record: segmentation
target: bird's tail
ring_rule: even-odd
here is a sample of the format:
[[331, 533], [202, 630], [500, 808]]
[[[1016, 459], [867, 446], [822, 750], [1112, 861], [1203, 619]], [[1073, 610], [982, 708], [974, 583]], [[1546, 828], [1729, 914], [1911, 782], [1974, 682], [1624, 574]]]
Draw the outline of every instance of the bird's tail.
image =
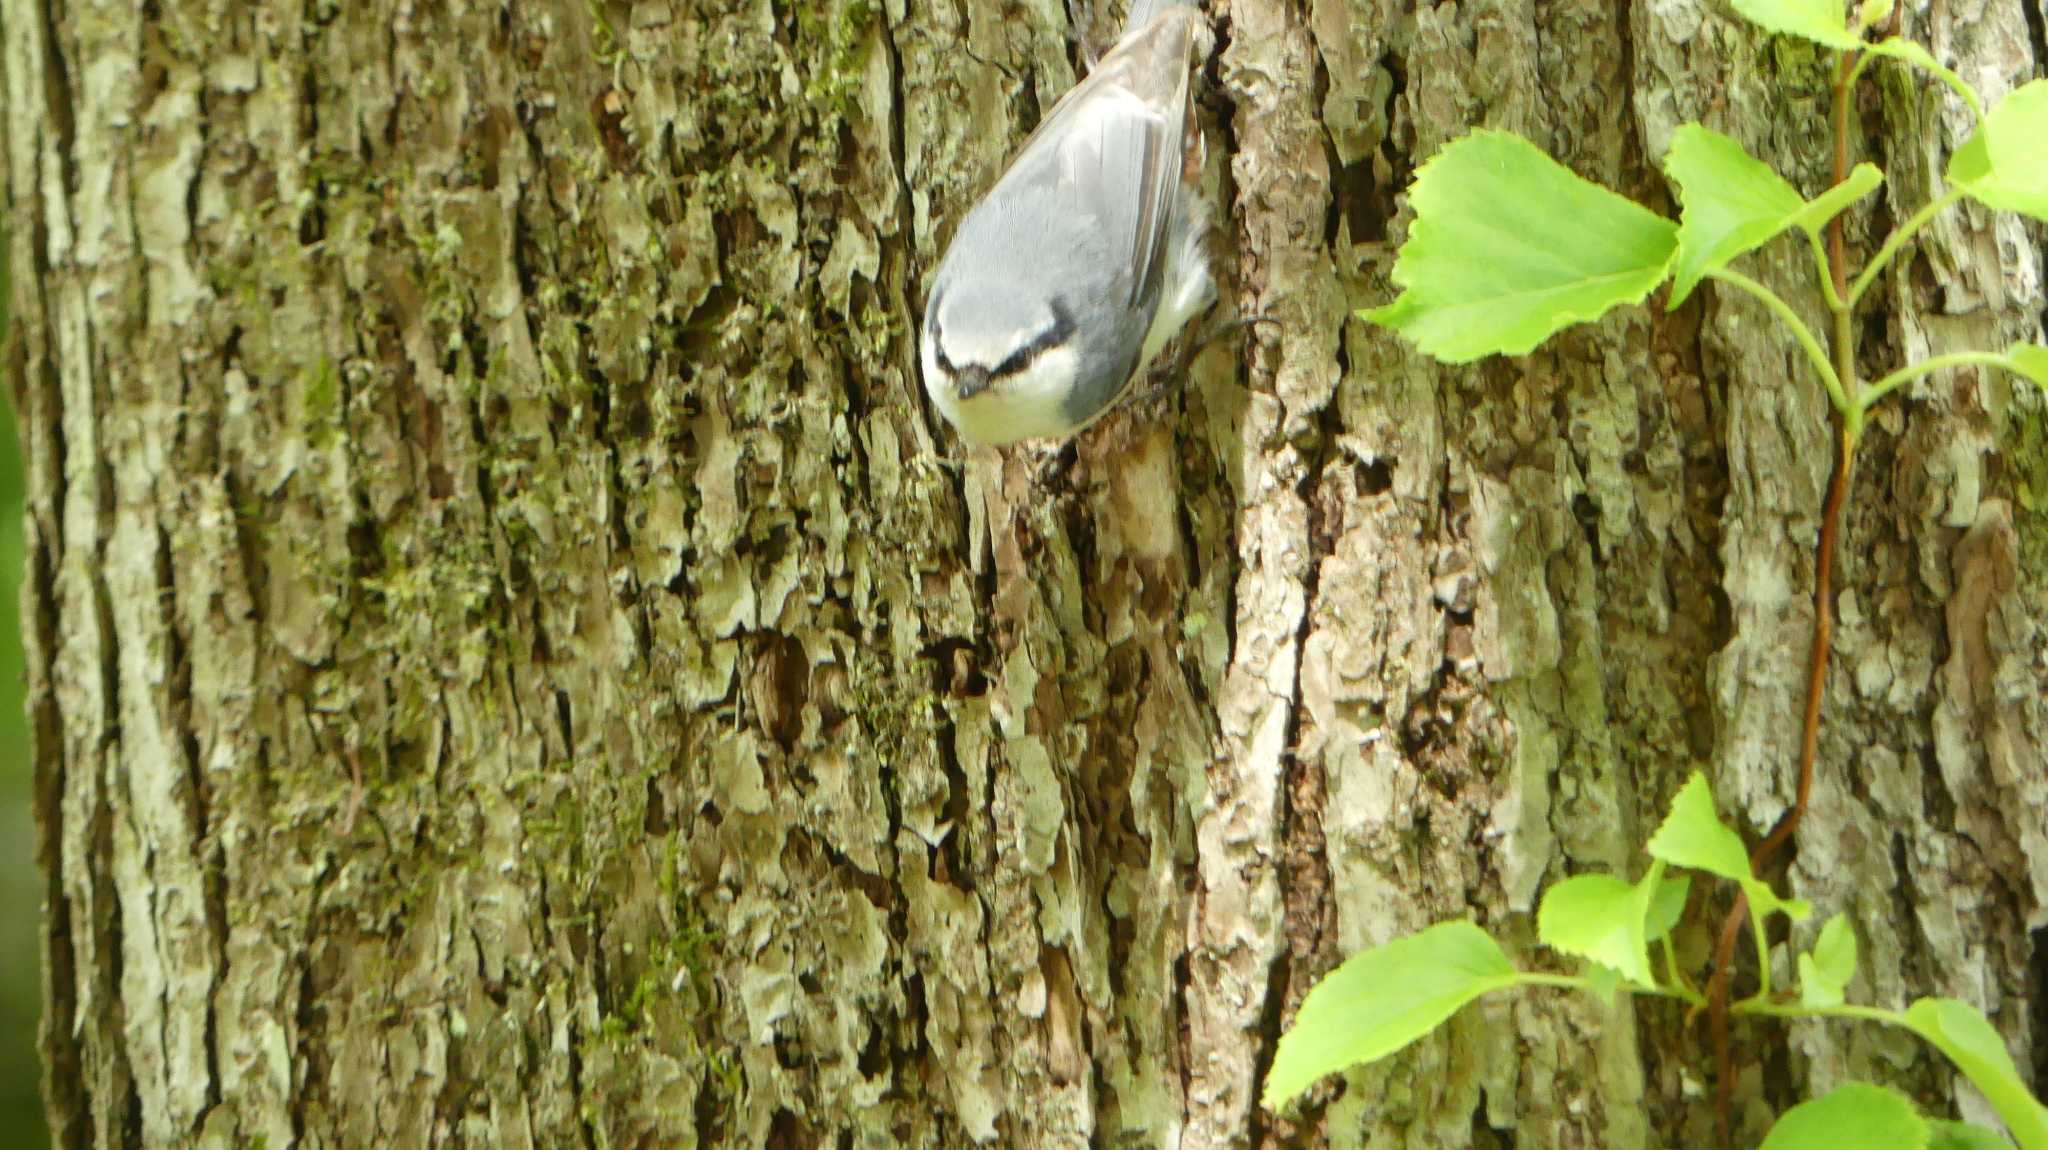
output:
[[1131, 0], [1122, 35], [1127, 36], [1145, 27], [1164, 10], [1178, 6], [1199, 7], [1198, 0]]

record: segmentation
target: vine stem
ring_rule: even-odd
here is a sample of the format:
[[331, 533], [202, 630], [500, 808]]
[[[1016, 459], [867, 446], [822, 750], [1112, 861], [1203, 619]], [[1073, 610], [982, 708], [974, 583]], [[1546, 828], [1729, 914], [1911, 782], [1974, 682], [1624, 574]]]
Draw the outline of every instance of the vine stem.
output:
[[[1582, 991], [1592, 991], [1593, 981], [1585, 976], [1560, 975], [1537, 972], [1516, 972], [1514, 986], [1535, 986]], [[1662, 997], [1680, 1000], [1692, 1005], [1698, 1005], [1697, 997], [1681, 985], [1665, 986], [1624, 981], [1613, 987], [1616, 991], [1642, 997]]]
[[1836, 409], [1846, 412], [1850, 407], [1850, 401], [1837, 372], [1817, 338], [1786, 301], [1769, 287], [1756, 280], [1727, 268], [1719, 268], [1708, 273], [1708, 278], [1738, 288], [1762, 302], [1787, 326], [1805, 351], [1821, 378]]
[[1757, 849], [1752, 860], [1752, 872], [1760, 869], [1791, 836], [1808, 806], [1816, 757], [1827, 667], [1830, 658], [1834, 626], [1832, 583], [1841, 514], [1854, 464], [1856, 441], [1846, 424], [1838, 435], [1838, 451], [1823, 514], [1818, 552], [1815, 591], [1815, 622], [1809, 662], [1806, 706], [1802, 733], [1797, 790], [1794, 807]]
[[[1825, 284], [1833, 317], [1834, 368], [1821, 374], [1834, 385], [1829, 389], [1839, 415], [1836, 456], [1823, 511], [1817, 555], [1814, 595], [1814, 629], [1810, 648], [1805, 708], [1794, 805], [1750, 856], [1751, 872], [1757, 875], [1796, 831], [1808, 805], [1818, 747], [1819, 727], [1834, 627], [1832, 582], [1842, 509], [1850, 483], [1865, 407], [1856, 375], [1851, 314], [1860, 294], [1897, 245], [1888, 244], [1853, 288], [1849, 288], [1841, 216], [1830, 219]], [[1750, 915], [1746, 891], [1739, 891], [1716, 940], [1713, 970], [1707, 986], [1709, 1026], [1716, 1062], [1716, 1105], [1720, 1142], [1731, 1146], [1735, 1073], [1728, 1026], [1733, 956], [1744, 922], [1754, 927], [1761, 986], [1768, 988], [1769, 945], [1760, 920]], [[1848, 114], [1860, 53], [1844, 53], [1839, 60], [1833, 96], [1834, 183], [1840, 185], [1849, 171]], [[1918, 216], [1901, 233], [1926, 222]]]
[[1735, 1010], [1740, 1013], [1785, 1018], [1848, 1018], [1897, 1026], [1909, 1025], [1898, 1012], [1853, 1004], [1842, 1004], [1830, 1007], [1813, 1007], [1797, 1004], [1783, 1005], [1765, 1002], [1736, 1004]]
[[[1890, 234], [1878, 252], [1865, 267], [1847, 294], [1848, 305], [1853, 308], [1881, 274], [1896, 253], [1936, 216], [1960, 200], [1964, 193], [1959, 187], [1951, 187], [1948, 191], [1925, 205]], [[1840, 216], [1831, 221], [1831, 227], [1839, 227]]]
[[1984, 366], [2001, 368], [2010, 371], [2015, 367], [2013, 361], [2005, 355], [1989, 352], [1959, 352], [1929, 358], [1899, 369], [1875, 382], [1861, 397], [1861, 407], [1867, 411], [1893, 390], [1913, 380], [1946, 368], [1962, 366]]
[[[1810, 802], [1827, 668], [1830, 660], [1834, 626], [1832, 586], [1835, 554], [1838, 549], [1841, 514], [1853, 471], [1856, 440], [1846, 419], [1837, 434], [1838, 450], [1823, 513], [1815, 579], [1815, 620], [1809, 660], [1805, 709], [1794, 805], [1750, 856], [1751, 873], [1758, 873], [1795, 832]], [[1729, 1137], [1735, 1075], [1728, 1035], [1729, 1000], [1734, 949], [1745, 924], [1753, 928], [1763, 996], [1769, 996], [1768, 943], [1760, 917], [1750, 915], [1747, 891], [1739, 891], [1717, 938], [1714, 969], [1707, 986], [1707, 1003], [1717, 1071], [1717, 1107], [1724, 1145]]]

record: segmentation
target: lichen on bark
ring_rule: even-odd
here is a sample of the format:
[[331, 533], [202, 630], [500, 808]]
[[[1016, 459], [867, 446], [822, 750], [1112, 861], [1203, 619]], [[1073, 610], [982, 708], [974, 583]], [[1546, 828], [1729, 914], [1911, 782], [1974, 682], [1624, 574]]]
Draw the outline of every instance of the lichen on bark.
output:
[[[1387, 1066], [1348, 1074], [1284, 1117], [1254, 1105], [1275, 1037], [1310, 984], [1344, 955], [1444, 917], [1474, 915], [1527, 955], [1542, 883], [1629, 865], [1654, 813], [1690, 769], [1706, 768], [1750, 832], [1784, 809], [1827, 437], [1822, 394], [1747, 302], [1718, 298], [1610, 317], [1518, 360], [1442, 369], [1351, 315], [1382, 300], [1414, 167], [1474, 123], [1522, 131], [1577, 171], [1669, 210], [1657, 158], [1685, 119], [1732, 131], [1810, 192], [1825, 180], [1825, 62], [1702, 4], [1220, 2], [1201, 88], [1226, 312], [1264, 318], [1211, 343], [1069, 448], [970, 452], [925, 407], [914, 325], [950, 229], [1120, 16], [1114, 5], [643, 0], [469, 8], [388, 4], [94, 6], [2, 3], [15, 342], [9, 365], [29, 474], [25, 608], [44, 871], [50, 1111], [60, 1145], [1274, 1146], [1696, 1144], [1703, 1068], [1671, 1014], [1545, 996], [1486, 1004]], [[1941, 991], [1981, 1003], [2027, 1062], [2040, 1049], [2048, 602], [2040, 398], [1970, 375], [1914, 389], [1872, 432], [1848, 532], [1821, 778], [1791, 881], [1857, 923], [1874, 1000]], [[2040, 231], [1962, 212], [1885, 289], [1873, 357], [2028, 336], [2042, 312]], [[1855, 246], [1925, 199], [1967, 125], [1939, 90], [1880, 73], [1856, 145], [1888, 171], [1888, 197], [1851, 218]], [[1907, 26], [1992, 95], [2037, 71], [2048, 47], [2021, 0], [1906, 10]], [[1951, 1092], [1879, 1035], [1802, 1026], [1755, 1113], [1855, 1073]], [[1765, 253], [1758, 274], [1789, 292], [1803, 285], [1803, 252]]]

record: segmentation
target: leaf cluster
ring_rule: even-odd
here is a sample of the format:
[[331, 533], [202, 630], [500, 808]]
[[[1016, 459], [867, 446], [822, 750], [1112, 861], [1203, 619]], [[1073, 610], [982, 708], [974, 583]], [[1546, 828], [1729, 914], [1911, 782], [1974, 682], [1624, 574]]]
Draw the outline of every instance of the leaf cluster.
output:
[[[1578, 963], [1576, 974], [1523, 970], [1490, 936], [1470, 921], [1448, 921], [1359, 953], [1338, 966], [1310, 991], [1278, 1047], [1262, 1096], [1268, 1108], [1284, 1108], [1323, 1076], [1389, 1056], [1430, 1033], [1467, 1004], [1491, 992], [1536, 987], [1578, 989], [1605, 999], [1616, 992], [1671, 998], [1698, 1009], [1706, 1001], [1681, 972], [1670, 938], [1688, 900], [1691, 876], [1668, 873], [1675, 867], [1737, 884], [1748, 894], [1760, 954], [1766, 921], [1772, 914], [1803, 922], [1812, 912], [1805, 901], [1781, 897], [1752, 872], [1739, 835], [1718, 817], [1707, 780], [1696, 772], [1681, 789], [1647, 847], [1650, 864], [1639, 882], [1597, 873], [1570, 877], [1549, 887], [1538, 909], [1538, 937], [1545, 946]], [[1797, 955], [1798, 995], [1773, 994], [1766, 971], [1757, 994], [1734, 1005], [1734, 1013], [1783, 1017], [1846, 1018], [1884, 1023], [1910, 1030], [1942, 1052], [1990, 1101], [2022, 1150], [2048, 1150], [2048, 1111], [2028, 1091], [2000, 1038], [1981, 1013], [1956, 999], [1922, 998], [1901, 1013], [1844, 1001], [1859, 962], [1856, 938], [1845, 914], [1836, 914], [1821, 927], [1812, 948]], [[1986, 1128], [1926, 1119], [1896, 1092], [1864, 1084], [1851, 1084], [1785, 1112], [1764, 1143], [1765, 1150], [1876, 1150], [2011, 1147], [2002, 1136]], [[1661, 974], [1652, 967], [1652, 946], [1661, 956]]]
[[[1966, 366], [1998, 368], [2048, 389], [2048, 346], [2024, 342], [2000, 351], [1959, 351], [1908, 363], [1866, 385], [1857, 379], [1854, 312], [1896, 257], [1933, 218], [1962, 200], [2048, 220], [2048, 80], [2024, 84], [1988, 110], [1977, 93], [1922, 46], [1899, 37], [1869, 38], [1890, 16], [1893, 0], [1865, 0], [1852, 23], [1839, 0], [1730, 0], [1736, 12], [1763, 28], [1845, 53], [1845, 89], [1872, 63], [1899, 62], [1924, 71], [1956, 93], [1977, 120], [1973, 135], [1949, 160], [1943, 192], [1897, 226], [1851, 280], [1839, 239], [1829, 251], [1830, 224], [1885, 182], [1878, 167], [1860, 163], [1810, 199], [1732, 138], [1695, 123], [1677, 129], [1662, 162], [1682, 206], [1676, 222], [1582, 178], [1518, 135], [1481, 128], [1450, 144], [1421, 168], [1408, 194], [1414, 218], [1392, 273], [1397, 299], [1365, 315], [1445, 363], [1527, 353], [1562, 329], [1643, 300], [1669, 280], [1666, 308], [1679, 308], [1705, 281], [1752, 296], [1785, 325], [1805, 354], [1840, 419], [1842, 447], [1836, 482], [1844, 480], [1867, 414], [1892, 391], [1935, 371]], [[1538, 940], [1577, 965], [1576, 973], [1522, 970], [1479, 926], [1449, 921], [1353, 956], [1312, 988], [1279, 1045], [1263, 1093], [1268, 1107], [1284, 1107], [1323, 1076], [1398, 1052], [1486, 993], [1534, 987], [1573, 987], [1607, 999], [1617, 992], [1677, 999], [1690, 1009], [1774, 1017], [1848, 1018], [1903, 1027], [1941, 1051], [1990, 1101], [2021, 1150], [2048, 1150], [2048, 1111], [2029, 1093], [1994, 1028], [1962, 1001], [1923, 997], [1901, 1013], [1847, 1001], [1860, 956], [1847, 916], [1830, 917], [1796, 961], [1797, 991], [1773, 992], [1765, 926], [1775, 914], [1803, 922], [1812, 908], [1761, 881], [1739, 835], [1719, 820], [1704, 776], [1692, 776], [1646, 847], [1651, 863], [1638, 881], [1605, 874], [1574, 875], [1549, 888], [1537, 911]], [[1787, 1111], [1769, 1133], [1765, 1150], [2010, 1147], [2004, 1136], [1984, 1128], [1925, 1118], [1902, 1095], [1878, 1086], [1854, 1083]], [[1685, 979], [1670, 935], [1687, 907], [1694, 874], [1736, 884], [1760, 958], [1755, 995], [1730, 1005], [1721, 981], [1710, 998]], [[1789, 233], [1804, 238], [1829, 313], [1832, 350], [1777, 291], [1735, 269], [1736, 261]], [[1745, 912], [1732, 912], [1719, 959], [1725, 963]], [[1825, 670], [1825, 630], [1816, 629], [1816, 666]], [[1801, 758], [1801, 805], [1810, 779], [1811, 755]]]
[[1618, 306], [1639, 303], [1669, 279], [1668, 308], [1681, 306], [1705, 279], [1754, 295], [1793, 331], [1835, 406], [1854, 427], [1890, 391], [1934, 370], [1965, 365], [1996, 366], [2048, 389], [2048, 347], [2025, 343], [2000, 351], [1940, 356], [1903, 368], [1862, 389], [1846, 378], [1808, 325], [1777, 293], [1733, 268], [1734, 261], [1787, 233], [1799, 233], [1813, 250], [1822, 292], [1833, 311], [1853, 310], [1903, 246], [1940, 211], [1966, 198], [2047, 221], [2048, 217], [2048, 79], [2026, 83], [1984, 114], [1976, 93], [1917, 44], [1896, 37], [1868, 44], [1847, 28], [1835, 0], [1741, 0], [1736, 9], [1763, 26], [1838, 48], [1860, 48], [1868, 59], [1897, 59], [1928, 70], [1955, 88], [1980, 115], [1976, 131], [1947, 165], [1948, 191], [1898, 227], [1850, 286], [1839, 292], [1826, 267], [1821, 235], [1832, 220], [1885, 182], [1875, 165], [1860, 163], [1837, 185], [1809, 199], [1732, 138], [1693, 122], [1678, 128], [1662, 163], [1683, 204], [1676, 223], [1571, 172], [1520, 135], [1480, 128], [1452, 143], [1421, 168], [1408, 194], [1415, 217], [1391, 276], [1401, 292], [1393, 302], [1364, 314], [1443, 362], [1465, 363], [1493, 354], [1524, 355], [1563, 328], [1599, 318]]

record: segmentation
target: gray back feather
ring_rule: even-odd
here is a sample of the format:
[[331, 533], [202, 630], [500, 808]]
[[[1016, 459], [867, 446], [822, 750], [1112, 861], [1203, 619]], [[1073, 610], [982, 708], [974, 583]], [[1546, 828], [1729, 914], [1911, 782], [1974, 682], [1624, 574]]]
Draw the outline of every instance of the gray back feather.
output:
[[1131, 0], [1122, 35], [1128, 36], [1132, 32], [1145, 26], [1161, 11], [1177, 5], [1198, 6], [1195, 0]]
[[[1164, 27], [1142, 45], [1128, 41], [1167, 10], [1190, 0], [1133, 0], [1125, 33], [1116, 51], [1055, 107], [998, 182], [962, 221], [944, 257], [949, 324], [997, 332], [1029, 332], [1044, 326], [1050, 301], [1078, 320], [1072, 339], [1084, 368], [1068, 400], [1075, 412], [1093, 411], [1112, 399], [1134, 369], [1160, 293], [1166, 232], [1181, 213], [1177, 196], [1187, 84], [1188, 26]], [[1156, 113], [1153, 118], [1106, 114], [1095, 126], [1099, 135], [1079, 140], [1070, 133], [1083, 102], [1101, 97], [1103, 82], [1113, 75]], [[941, 308], [937, 290], [928, 302], [927, 330]]]
[[[1157, 297], [1158, 285], [1134, 307], [1128, 295], [1128, 252], [1110, 245], [1134, 229], [1126, 217], [1136, 208], [1136, 196], [1108, 196], [1092, 202], [1093, 211], [1109, 213], [1094, 226], [1074, 227], [1083, 205], [1062, 194], [1057, 152], [1042, 151], [1026, 157], [1006, 175], [1011, 194], [982, 200], [963, 221], [947, 253], [947, 263], [958, 269], [951, 279], [949, 311], [993, 330], [1031, 331], [1046, 322], [1046, 301], [1055, 301], [1080, 322], [1072, 338], [1082, 362], [1095, 369], [1077, 379], [1073, 402], [1078, 409], [1106, 402], [1130, 375]], [[1030, 237], [1031, 243], [1020, 246], [1017, 237]], [[940, 300], [933, 294], [933, 315]]]

